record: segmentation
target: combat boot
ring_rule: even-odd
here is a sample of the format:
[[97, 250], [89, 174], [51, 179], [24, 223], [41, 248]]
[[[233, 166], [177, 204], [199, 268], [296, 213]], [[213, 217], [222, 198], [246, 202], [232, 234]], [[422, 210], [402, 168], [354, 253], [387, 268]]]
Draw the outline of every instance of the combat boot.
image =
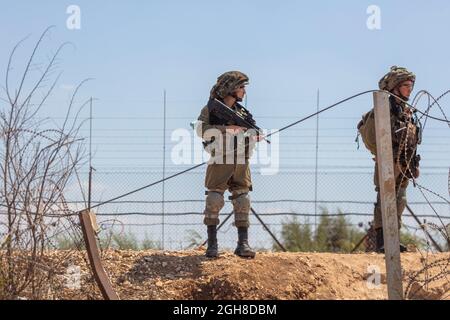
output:
[[384, 240], [383, 229], [381, 228], [379, 228], [375, 230], [376, 232], [376, 247], [375, 251], [378, 253], [384, 253]]
[[213, 225], [207, 227], [208, 238], [207, 243], [207, 249], [205, 255], [205, 256], [210, 258], [214, 258], [218, 257], [218, 252], [217, 233], [217, 229], [215, 225]]
[[248, 243], [248, 228], [244, 227], [238, 227], [238, 244], [234, 252], [237, 255], [244, 258], [254, 258], [256, 254], [250, 247]]
[[[381, 228], [377, 229], [376, 230], [376, 252], [379, 253], [385, 253], [384, 244], [384, 240], [383, 229]], [[399, 247], [400, 252], [405, 252], [407, 251], [407, 247], [401, 243], [400, 244], [400, 249]]]

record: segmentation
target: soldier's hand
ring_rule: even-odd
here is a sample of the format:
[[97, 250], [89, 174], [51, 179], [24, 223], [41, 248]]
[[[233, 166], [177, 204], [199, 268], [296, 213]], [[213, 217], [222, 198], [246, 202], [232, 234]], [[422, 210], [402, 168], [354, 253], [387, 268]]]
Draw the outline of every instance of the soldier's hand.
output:
[[414, 178], [417, 179], [419, 177], [420, 173], [420, 171], [418, 167], [414, 170], [413, 175], [414, 173]]
[[228, 125], [230, 126], [226, 126], [226, 129], [227, 133], [232, 134], [236, 134], [247, 131], [245, 127], [243, 127], [235, 125]]
[[263, 140], [264, 140], [265, 136], [266, 135], [256, 135], [251, 137], [256, 141], [259, 142]]

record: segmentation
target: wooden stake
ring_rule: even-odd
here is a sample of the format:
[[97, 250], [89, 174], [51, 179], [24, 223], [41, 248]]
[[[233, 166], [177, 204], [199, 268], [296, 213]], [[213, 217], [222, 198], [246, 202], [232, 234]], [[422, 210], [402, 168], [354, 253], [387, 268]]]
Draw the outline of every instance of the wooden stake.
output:
[[80, 221], [86, 246], [86, 248], [93, 273], [94, 277], [103, 296], [105, 300], [120, 300], [117, 294], [114, 290], [111, 284], [110, 280], [105, 271], [102, 265], [96, 240], [94, 228], [93, 226], [95, 225], [92, 219], [93, 213], [92, 215], [90, 211], [86, 210], [79, 214]]
[[392, 143], [391, 128], [390, 111], [389, 94], [385, 92], [374, 92], [374, 103], [376, 138], [378, 174], [379, 178], [383, 230], [388, 292], [388, 300], [403, 300], [402, 274], [399, 243], [399, 233], [397, 216], [396, 195], [394, 176], [394, 167]]

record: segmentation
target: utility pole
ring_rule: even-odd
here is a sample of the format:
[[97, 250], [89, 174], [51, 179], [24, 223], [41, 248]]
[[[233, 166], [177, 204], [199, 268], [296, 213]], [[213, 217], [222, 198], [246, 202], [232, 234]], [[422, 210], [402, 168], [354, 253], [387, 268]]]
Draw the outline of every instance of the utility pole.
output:
[[[314, 217], [314, 222], [315, 230], [317, 230], [317, 216], [318, 202], [317, 204], [318, 198], [318, 157], [319, 143], [318, 145], [319, 139], [319, 114], [317, 114], [316, 119], [316, 144], [315, 165], [315, 186], [314, 207], [315, 205], [314, 212], [315, 212]], [[320, 93], [318, 88], [317, 93], [317, 103], [316, 108], [317, 106], [317, 112], [319, 112], [319, 105]]]
[[88, 211], [90, 211], [91, 205], [92, 181], [92, 173], [93, 169], [92, 164], [92, 121], [93, 123], [92, 115], [93, 114], [92, 107], [92, 102], [93, 100], [91, 96], [90, 101], [90, 116], [89, 121], [90, 119], [89, 139], [89, 167], [88, 188]]
[[164, 250], [165, 246], [165, 182], [166, 158], [166, 90], [164, 89], [163, 99], [164, 103], [163, 114], [164, 112], [163, 129], [163, 173], [162, 179], [163, 177], [162, 188], [162, 241], [161, 246], [162, 244], [162, 250]]

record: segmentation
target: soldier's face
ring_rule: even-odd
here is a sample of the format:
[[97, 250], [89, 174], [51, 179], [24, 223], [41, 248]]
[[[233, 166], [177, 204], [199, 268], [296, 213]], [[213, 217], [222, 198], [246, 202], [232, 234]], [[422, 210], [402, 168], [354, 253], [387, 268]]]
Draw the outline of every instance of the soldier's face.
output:
[[244, 85], [240, 86], [237, 90], [236, 88], [235, 94], [238, 100], [238, 101], [242, 101], [242, 100], [244, 97], [246, 93], [245, 86], [246, 85]]
[[413, 89], [414, 84], [412, 81], [408, 80], [403, 82], [398, 86], [398, 90], [400, 94], [404, 97], [409, 98]]

